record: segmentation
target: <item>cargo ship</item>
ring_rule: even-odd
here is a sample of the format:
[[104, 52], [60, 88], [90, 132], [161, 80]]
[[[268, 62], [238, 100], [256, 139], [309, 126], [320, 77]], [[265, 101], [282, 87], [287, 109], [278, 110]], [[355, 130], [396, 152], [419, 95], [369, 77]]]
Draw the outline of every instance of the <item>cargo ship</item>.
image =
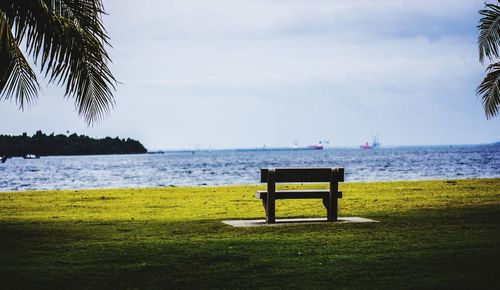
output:
[[294, 149], [301, 150], [323, 150], [324, 148], [324, 144], [328, 144], [330, 142], [326, 141], [319, 141], [318, 143], [314, 145], [310, 145], [305, 147], [298, 147], [297, 141], [296, 143], [295, 141], [295, 145]]
[[321, 144], [314, 145], [310, 145], [305, 148], [305, 149], [314, 150], [320, 150], [324, 149], [324, 146], [320, 143]]

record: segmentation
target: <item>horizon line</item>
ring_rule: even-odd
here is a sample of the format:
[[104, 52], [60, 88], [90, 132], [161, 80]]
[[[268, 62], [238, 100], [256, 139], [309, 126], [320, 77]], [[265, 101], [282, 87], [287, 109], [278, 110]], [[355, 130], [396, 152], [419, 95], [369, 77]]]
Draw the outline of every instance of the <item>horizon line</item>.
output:
[[[324, 149], [320, 149], [316, 150], [305, 147], [277, 146], [275, 147], [237, 147], [203, 148], [177, 148], [147, 149], [148, 153], [161, 152], [186, 152], [217, 151], [263, 151], [296, 150], [319, 151], [323, 150], [336, 149], [360, 149], [360, 145], [347, 145], [345, 146], [325, 146]], [[500, 141], [496, 142], [484, 143], [475, 143], [453, 144], [415, 144], [393, 145], [384, 145], [378, 148], [369, 150], [387, 149], [391, 149], [405, 147], [442, 147], [455, 146], [459, 147], [464, 146], [480, 146], [495, 145], [500, 144]]]

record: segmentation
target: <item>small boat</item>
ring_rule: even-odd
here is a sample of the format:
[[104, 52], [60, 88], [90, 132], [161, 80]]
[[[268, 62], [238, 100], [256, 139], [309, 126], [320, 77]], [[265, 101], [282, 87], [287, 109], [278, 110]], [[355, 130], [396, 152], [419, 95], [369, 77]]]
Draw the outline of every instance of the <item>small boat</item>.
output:
[[313, 145], [307, 146], [306, 150], [307, 149], [314, 150], [320, 150], [324, 149], [324, 146], [321, 144], [316, 144], [318, 145]]
[[365, 144], [361, 145], [360, 144], [360, 149], [375, 149], [380, 147], [380, 143], [378, 137], [379, 136], [375, 136], [371, 145], [367, 142]]
[[7, 159], [7, 156], [3, 155], [5, 156], [1, 156], [0, 159], [0, 163], [5, 163]]
[[163, 154], [166, 152], [162, 151], [148, 151], [147, 154]]
[[372, 145], [372, 149], [374, 149], [379, 148], [381, 144], [380, 145], [379, 139], [377, 134], [373, 139]]
[[40, 157], [39, 155], [33, 154], [28, 154], [22, 158], [27, 159], [39, 159]]
[[364, 143], [366, 144], [360, 145], [360, 149], [366, 149], [364, 150], [368, 149], [372, 149], [374, 147], [370, 146], [368, 142]]

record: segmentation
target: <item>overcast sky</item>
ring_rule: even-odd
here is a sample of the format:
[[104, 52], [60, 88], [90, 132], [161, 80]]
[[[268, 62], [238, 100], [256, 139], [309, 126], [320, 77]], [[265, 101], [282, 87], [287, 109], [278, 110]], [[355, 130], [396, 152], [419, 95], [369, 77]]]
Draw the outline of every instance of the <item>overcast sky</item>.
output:
[[477, 53], [477, 25], [484, 0], [458, 0], [371, 0], [340, 1], [328, 0], [236, 0], [194, 1], [134, 0], [103, 0], [108, 14], [104, 19], [113, 47], [109, 50], [114, 63], [110, 66], [120, 83], [115, 94], [117, 105], [108, 118], [90, 129], [74, 110], [73, 101], [64, 99], [62, 90], [41, 80], [43, 87], [37, 105], [21, 113], [13, 102], [0, 102], [0, 133], [8, 134], [33, 133], [38, 129], [48, 132], [63, 133], [67, 131], [98, 137], [111, 136], [138, 138], [148, 149], [262, 147], [285, 146], [314, 144], [320, 140], [329, 140], [331, 146], [358, 146], [378, 134], [383, 145], [458, 144], [488, 143], [500, 140], [500, 117], [487, 121], [480, 100], [474, 93], [483, 76], [486, 66], [479, 63]]

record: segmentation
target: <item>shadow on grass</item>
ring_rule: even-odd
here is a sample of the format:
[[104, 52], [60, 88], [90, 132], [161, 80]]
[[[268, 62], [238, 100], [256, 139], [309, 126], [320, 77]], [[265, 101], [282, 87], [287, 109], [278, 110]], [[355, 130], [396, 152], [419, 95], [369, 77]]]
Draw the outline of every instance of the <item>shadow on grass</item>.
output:
[[366, 224], [323, 224], [252, 228], [234, 228], [223, 224], [218, 220], [209, 220], [182, 222], [59, 222], [0, 222], [1, 241], [0, 289], [38, 288], [56, 289], [61, 288], [164, 288], [337, 288], [494, 288], [500, 281], [498, 276], [500, 255], [500, 208], [492, 207], [441, 210], [420, 210], [398, 214], [385, 215], [378, 212], [377, 218], [382, 223]]

